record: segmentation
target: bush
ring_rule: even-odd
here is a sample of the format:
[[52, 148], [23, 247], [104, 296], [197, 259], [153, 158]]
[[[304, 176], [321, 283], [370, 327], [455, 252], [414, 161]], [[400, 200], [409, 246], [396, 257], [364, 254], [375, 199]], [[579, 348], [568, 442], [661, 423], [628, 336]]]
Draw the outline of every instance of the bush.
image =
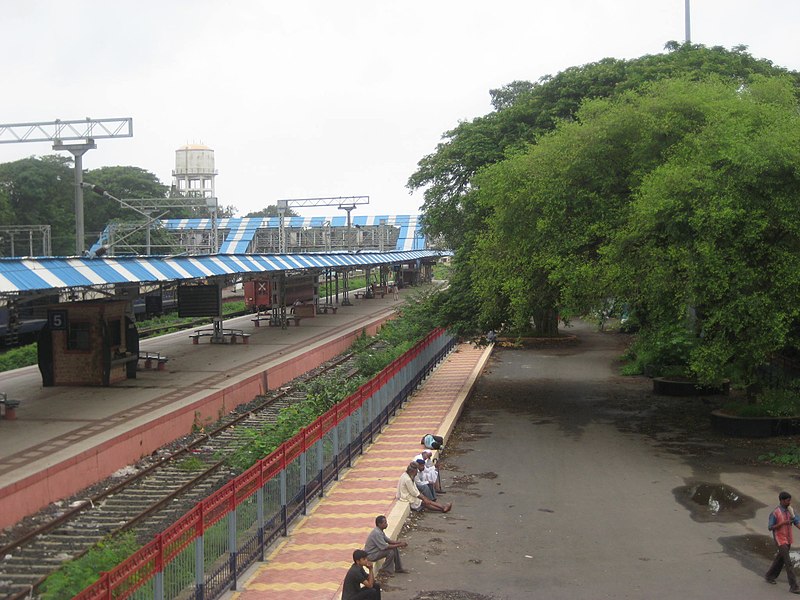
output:
[[37, 364], [38, 362], [38, 345], [35, 343], [29, 345], [13, 348], [0, 355], [0, 372], [7, 371]]
[[629, 362], [622, 368], [622, 374], [631, 375], [641, 374], [647, 371], [649, 375], [657, 376], [682, 377], [690, 375], [688, 366], [691, 353], [696, 345], [696, 340], [689, 330], [681, 323], [676, 323], [667, 327], [656, 330], [642, 330], [635, 341], [621, 358]]
[[60, 570], [50, 575], [42, 585], [41, 600], [60, 600], [73, 597], [98, 579], [100, 573], [110, 570], [134, 553], [139, 547], [132, 532], [128, 532], [119, 536], [102, 541], [80, 558], [65, 563]]

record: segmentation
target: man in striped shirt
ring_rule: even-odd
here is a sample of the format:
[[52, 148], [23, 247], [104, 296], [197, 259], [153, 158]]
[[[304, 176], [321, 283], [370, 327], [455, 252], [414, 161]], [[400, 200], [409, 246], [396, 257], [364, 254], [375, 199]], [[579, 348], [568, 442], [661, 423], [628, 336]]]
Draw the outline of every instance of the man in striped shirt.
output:
[[769, 569], [765, 575], [765, 579], [768, 583], [775, 584], [777, 577], [783, 568], [785, 568], [790, 586], [790, 592], [800, 595], [800, 592], [790, 556], [790, 549], [793, 541], [792, 524], [800, 530], [800, 517], [796, 516], [791, 505], [791, 495], [783, 490], [779, 495], [779, 504], [769, 516], [768, 529], [772, 532], [777, 548], [775, 557]]

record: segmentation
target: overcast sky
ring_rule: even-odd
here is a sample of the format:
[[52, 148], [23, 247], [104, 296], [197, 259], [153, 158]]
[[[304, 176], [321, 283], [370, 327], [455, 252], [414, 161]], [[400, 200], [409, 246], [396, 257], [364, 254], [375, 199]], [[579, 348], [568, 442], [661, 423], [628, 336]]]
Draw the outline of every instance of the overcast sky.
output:
[[[446, 130], [491, 110], [488, 91], [515, 80], [532, 80], [605, 57], [628, 58], [662, 52], [667, 40], [684, 40], [684, 0], [435, 0], [398, 2], [331, 0], [292, 1], [140, 0], [135, 3], [104, 0], [3, 0], [0, 42], [0, 123], [119, 117], [133, 117], [134, 137], [100, 141], [83, 159], [87, 169], [110, 165], [134, 165], [155, 173], [163, 183], [170, 184], [176, 149], [187, 143], [203, 143], [216, 151], [216, 191], [221, 205], [235, 205], [240, 216], [284, 198], [367, 195], [371, 203], [353, 214], [405, 214], [419, 212], [421, 193], [410, 195], [405, 185], [420, 158], [432, 152]], [[791, 69], [800, 69], [800, 0], [692, 0], [692, 41], [709, 46], [747, 45], [751, 54]], [[48, 143], [0, 144], [0, 163], [53, 152]], [[303, 214], [337, 214], [337, 208], [299, 211]]]

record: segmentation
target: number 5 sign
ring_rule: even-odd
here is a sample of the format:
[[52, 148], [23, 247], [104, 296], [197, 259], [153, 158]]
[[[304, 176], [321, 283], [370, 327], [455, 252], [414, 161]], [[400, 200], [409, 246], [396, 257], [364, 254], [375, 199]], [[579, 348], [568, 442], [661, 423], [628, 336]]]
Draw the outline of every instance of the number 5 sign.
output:
[[52, 331], [62, 331], [67, 330], [68, 322], [68, 310], [48, 310], [48, 323]]

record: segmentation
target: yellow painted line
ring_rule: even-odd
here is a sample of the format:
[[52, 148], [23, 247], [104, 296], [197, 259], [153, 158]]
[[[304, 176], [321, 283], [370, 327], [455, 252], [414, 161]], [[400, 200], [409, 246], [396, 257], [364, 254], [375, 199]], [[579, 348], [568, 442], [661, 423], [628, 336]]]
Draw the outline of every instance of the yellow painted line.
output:
[[307, 527], [302, 530], [304, 534], [312, 533], [316, 534], [339, 533], [354, 533], [353, 528], [351, 527]]
[[[324, 504], [337, 506], [341, 505], [354, 506], [352, 505], [361, 506], [370, 506], [381, 502], [374, 500], [334, 500], [326, 497]], [[374, 479], [365, 479], [365, 481], [370, 481], [374, 482]], [[372, 489], [374, 490], [374, 486]]]
[[375, 515], [371, 512], [361, 512], [357, 513], [345, 512], [338, 513], [323, 513], [315, 515], [314, 519], [320, 519], [325, 520], [341, 518], [353, 518], [374, 519]]
[[273, 583], [269, 584], [259, 583], [253, 583], [248, 586], [248, 590], [253, 591], [301, 591], [305, 590], [310, 591], [330, 591], [334, 592], [340, 587], [341, 583], [337, 581], [336, 583], [331, 582], [317, 583], [308, 582], [298, 583]]
[[317, 561], [310, 561], [306, 562], [288, 562], [284, 563], [276, 562], [272, 562], [270, 570], [285, 571], [297, 570], [312, 571], [323, 569], [340, 570], [344, 573], [352, 563], [352, 561], [318, 562]]
[[294, 544], [287, 550], [296, 551], [301, 551], [325, 549], [336, 550], [353, 550], [353, 545], [349, 543], [325, 543], [305, 544], [301, 544]]

